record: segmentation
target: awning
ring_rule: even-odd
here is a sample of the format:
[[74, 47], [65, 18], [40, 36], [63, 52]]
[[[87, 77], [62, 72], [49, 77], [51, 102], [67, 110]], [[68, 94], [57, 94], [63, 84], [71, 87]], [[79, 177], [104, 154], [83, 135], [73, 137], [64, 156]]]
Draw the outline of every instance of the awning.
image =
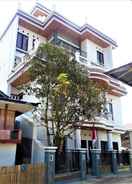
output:
[[108, 75], [112, 76], [112, 77], [117, 79], [121, 81], [130, 86], [132, 86], [132, 62], [127, 64], [114, 69], [107, 72], [105, 73]]
[[38, 103], [31, 103], [23, 101], [15, 100], [9, 98], [5, 98], [1, 97], [3, 98], [0, 97], [0, 109], [5, 109], [5, 106], [8, 106], [8, 110], [15, 111], [16, 111], [16, 116], [20, 115], [21, 114], [32, 110], [34, 106], [38, 105]]

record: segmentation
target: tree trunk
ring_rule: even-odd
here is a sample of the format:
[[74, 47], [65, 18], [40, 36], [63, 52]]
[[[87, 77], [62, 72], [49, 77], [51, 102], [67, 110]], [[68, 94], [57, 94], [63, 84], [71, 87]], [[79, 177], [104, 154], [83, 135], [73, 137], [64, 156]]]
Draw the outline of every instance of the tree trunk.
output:
[[48, 98], [48, 94], [47, 93], [46, 103], [45, 107], [46, 105], [45, 110], [45, 121], [47, 134], [47, 140], [48, 146], [51, 146], [50, 134], [49, 130], [48, 119], [48, 107], [49, 103], [48, 100], [49, 102]]
[[64, 138], [60, 137], [59, 135], [55, 135], [54, 139], [54, 143], [56, 147], [57, 147], [59, 152], [62, 152], [63, 151], [64, 143]]

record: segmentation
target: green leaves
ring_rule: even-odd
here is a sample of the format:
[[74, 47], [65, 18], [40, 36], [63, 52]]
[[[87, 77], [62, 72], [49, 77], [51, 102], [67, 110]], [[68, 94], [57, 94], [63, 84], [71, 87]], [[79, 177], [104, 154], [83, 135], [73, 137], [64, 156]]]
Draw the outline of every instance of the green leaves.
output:
[[57, 139], [63, 139], [65, 135], [70, 135], [76, 125], [79, 121], [81, 116], [81, 122], [86, 120], [88, 121], [93, 120], [103, 107], [105, 103], [105, 98], [101, 95], [104, 90], [100, 88], [93, 82], [88, 78], [89, 74], [88, 69], [78, 64], [74, 57], [71, 61], [71, 56], [64, 50], [53, 45], [49, 44], [41, 44], [38, 49], [35, 57], [30, 63], [31, 66], [29, 72], [30, 72], [30, 76], [32, 83], [28, 84], [28, 88], [36, 95], [36, 97], [40, 99], [41, 103], [44, 103], [44, 98], [46, 102], [42, 111], [45, 113], [42, 113], [44, 122], [47, 129], [47, 136], [50, 136], [48, 132], [49, 132], [49, 125], [51, 127], [51, 121], [52, 123], [52, 131], [54, 134], [54, 141], [56, 145]]

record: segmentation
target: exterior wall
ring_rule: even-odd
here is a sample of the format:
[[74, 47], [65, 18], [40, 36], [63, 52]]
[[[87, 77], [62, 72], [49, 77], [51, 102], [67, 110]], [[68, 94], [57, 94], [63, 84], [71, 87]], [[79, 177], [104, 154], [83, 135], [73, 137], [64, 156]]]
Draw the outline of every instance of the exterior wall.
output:
[[0, 159], [1, 157], [0, 162], [0, 166], [11, 166], [15, 165], [15, 161], [16, 151], [16, 144], [0, 144]]
[[86, 53], [87, 51], [87, 57], [89, 64], [93, 64], [94, 67], [94, 63], [96, 65], [100, 65], [97, 62], [97, 52], [96, 54], [97, 50], [98, 50], [104, 53], [104, 69], [111, 69], [112, 67], [112, 47], [110, 46], [106, 48], [103, 48], [99, 46], [93, 42], [87, 39], [85, 40], [81, 43], [81, 49], [85, 51]]
[[129, 131], [129, 135], [130, 143], [130, 149], [132, 149], [132, 131]]
[[8, 30], [4, 36], [0, 41], [0, 54], [1, 52], [0, 57], [0, 76], [1, 80], [0, 84], [0, 88], [3, 92], [8, 93], [8, 86], [7, 81], [9, 73], [11, 72], [14, 61], [16, 48], [16, 40], [18, 24], [18, 17], [15, 18], [15, 19]]
[[42, 163], [44, 162], [44, 150], [40, 142], [38, 141], [34, 141], [33, 144], [33, 150], [32, 157], [32, 161], [31, 161], [33, 164]]
[[28, 120], [28, 116], [27, 115], [25, 119], [23, 115], [20, 117], [16, 119], [21, 122], [20, 125], [20, 127], [22, 131], [22, 137], [31, 139], [35, 139], [36, 137], [36, 132], [35, 127], [33, 123], [34, 122], [29, 122], [33, 119], [29, 120], [31, 119]]
[[41, 36], [40, 35], [33, 32], [28, 29], [25, 28], [21, 26], [19, 26], [19, 32], [24, 34], [28, 36], [29, 37], [28, 46], [28, 51], [31, 51], [32, 49], [32, 43], [34, 37], [37, 41], [39, 45], [40, 42], [41, 43], [46, 42], [46, 38]]
[[[106, 130], [97, 130], [97, 134], [99, 145], [98, 143], [99, 149], [101, 145], [101, 141], [108, 141], [108, 135], [106, 134], [108, 134]], [[81, 130], [81, 140], [92, 140], [92, 138], [91, 133], [92, 135], [92, 130]], [[121, 137], [119, 133], [116, 133], [112, 132], [112, 142], [118, 142], [118, 145], [120, 151], [121, 149]]]
[[107, 135], [107, 131], [98, 130], [98, 132], [97, 130], [98, 134], [97, 132], [99, 140], [104, 141], [108, 141]]
[[123, 150], [122, 149], [121, 140], [121, 135], [116, 133], [114, 133], [113, 132], [112, 137], [113, 142], [118, 142], [119, 151]]
[[123, 127], [122, 122], [122, 115], [121, 102], [121, 98], [119, 97], [113, 96], [108, 94], [107, 97], [109, 103], [110, 101], [113, 105], [113, 114], [114, 118], [113, 123], [116, 128], [122, 128]]
[[84, 140], [92, 140], [91, 136], [92, 132], [92, 130], [81, 130], [81, 139]]

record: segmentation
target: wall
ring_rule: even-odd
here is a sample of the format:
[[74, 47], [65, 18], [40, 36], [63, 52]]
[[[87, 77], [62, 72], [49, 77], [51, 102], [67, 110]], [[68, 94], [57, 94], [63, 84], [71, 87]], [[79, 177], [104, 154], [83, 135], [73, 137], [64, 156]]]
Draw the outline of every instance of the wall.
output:
[[110, 46], [106, 48], [103, 48], [99, 46], [93, 42], [87, 39], [85, 40], [81, 43], [81, 49], [87, 52], [87, 56], [88, 62], [92, 64], [95, 63], [93, 64], [98, 64], [97, 61], [97, 50], [98, 50], [104, 53], [104, 64], [105, 62], [104, 67], [106, 69], [111, 69], [112, 67], [112, 47]]
[[121, 98], [119, 97], [113, 96], [108, 94], [107, 96], [108, 100], [108, 101], [112, 102], [113, 106], [114, 121], [113, 122], [115, 127], [118, 128], [122, 128], [123, 127], [122, 120], [122, 113], [121, 102]]
[[16, 147], [16, 144], [0, 144], [0, 166], [13, 166], [15, 163]]
[[44, 150], [40, 142], [35, 140], [34, 142], [33, 140], [33, 148], [32, 157], [32, 161], [31, 161], [33, 164], [42, 163], [44, 162]]
[[132, 149], [132, 131], [130, 129], [129, 133], [130, 145], [130, 149]]
[[[92, 132], [92, 128], [91, 130], [81, 130], [81, 140], [92, 140], [92, 135], [91, 137]], [[107, 130], [97, 130], [97, 134], [99, 141], [108, 141], [107, 132]], [[118, 142], [119, 149], [121, 150], [121, 137], [119, 133], [114, 133], [113, 131], [112, 136], [112, 142]], [[100, 143], [99, 144], [100, 146]]]
[[116, 133], [112, 133], [112, 138], [113, 142], [118, 142], [119, 151], [121, 151], [121, 146], [122, 148], [121, 141], [121, 135]]
[[0, 88], [3, 92], [8, 93], [8, 86], [7, 81], [9, 73], [11, 72], [14, 61], [15, 56], [16, 44], [17, 29], [18, 25], [18, 17], [15, 18], [15, 19], [8, 30], [5, 35], [0, 41], [0, 80], [1, 78], [0, 84]]
[[40, 35], [33, 32], [28, 29], [25, 28], [21, 26], [20, 25], [18, 30], [19, 32], [24, 34], [28, 36], [29, 37], [28, 46], [28, 51], [31, 51], [32, 49], [32, 42], [34, 37], [36, 40], [36, 42], [35, 43], [39, 45], [39, 43], [41, 43], [46, 42], [46, 38], [41, 36]]
[[20, 125], [20, 127], [22, 131], [22, 135], [23, 137], [31, 139], [36, 138], [36, 134], [35, 127], [33, 123], [31, 117], [28, 121], [28, 116], [23, 115], [18, 118], [16, 119], [21, 122]]

